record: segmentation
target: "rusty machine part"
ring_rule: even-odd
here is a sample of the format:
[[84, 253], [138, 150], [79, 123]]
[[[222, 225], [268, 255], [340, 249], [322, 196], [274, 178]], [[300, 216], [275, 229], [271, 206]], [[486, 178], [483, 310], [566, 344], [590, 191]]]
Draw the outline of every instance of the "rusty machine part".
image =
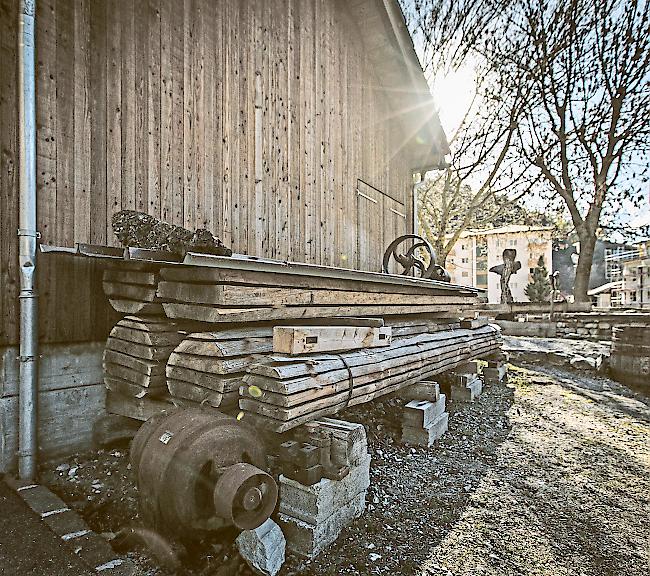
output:
[[137, 479], [140, 502], [140, 513], [144, 522], [163, 534], [188, 539], [194, 532], [215, 530], [232, 524], [241, 529], [254, 529], [268, 519], [275, 508], [278, 492], [274, 479], [264, 471], [266, 456], [263, 446], [255, 432], [237, 419], [214, 410], [190, 408], [166, 411], [151, 418], [144, 424], [134, 439], [131, 452], [131, 460]]
[[[382, 264], [382, 272], [389, 273], [389, 265], [391, 257], [403, 268], [402, 275], [407, 275], [417, 272], [420, 278], [450, 282], [451, 279], [449, 273], [442, 267], [437, 264], [437, 259], [435, 251], [429, 242], [425, 239], [418, 235], [412, 234], [407, 234], [398, 237], [390, 243], [384, 254]], [[422, 248], [429, 254], [429, 262], [428, 267], [422, 259], [416, 256], [416, 251]], [[399, 245], [409, 240], [416, 240], [408, 249], [404, 255], [398, 251]]]

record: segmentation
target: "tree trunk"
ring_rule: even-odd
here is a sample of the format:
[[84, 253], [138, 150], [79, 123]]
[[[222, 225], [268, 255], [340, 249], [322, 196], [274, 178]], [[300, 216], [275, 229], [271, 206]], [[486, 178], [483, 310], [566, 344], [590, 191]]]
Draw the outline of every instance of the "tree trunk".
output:
[[596, 236], [595, 232], [586, 231], [579, 234], [580, 244], [580, 251], [576, 271], [574, 286], [574, 297], [576, 302], [588, 302], [590, 299], [587, 293], [589, 286], [589, 282], [596, 240]]

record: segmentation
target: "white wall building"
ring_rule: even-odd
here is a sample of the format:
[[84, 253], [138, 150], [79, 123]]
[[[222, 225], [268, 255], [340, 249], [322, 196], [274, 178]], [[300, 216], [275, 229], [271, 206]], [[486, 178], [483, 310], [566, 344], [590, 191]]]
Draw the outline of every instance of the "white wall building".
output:
[[552, 271], [552, 227], [532, 227], [520, 225], [512, 225], [499, 228], [464, 232], [450, 252], [445, 265], [451, 276], [451, 281], [458, 284], [474, 286], [487, 289], [488, 303], [500, 303], [500, 276], [489, 272], [489, 268], [503, 263], [503, 249], [512, 248], [517, 251], [516, 260], [521, 262], [522, 268], [510, 278], [510, 287], [515, 301], [524, 302], [530, 301], [525, 294], [525, 289], [532, 278], [532, 271], [536, 267], [540, 254], [544, 259], [544, 263], [549, 273]]

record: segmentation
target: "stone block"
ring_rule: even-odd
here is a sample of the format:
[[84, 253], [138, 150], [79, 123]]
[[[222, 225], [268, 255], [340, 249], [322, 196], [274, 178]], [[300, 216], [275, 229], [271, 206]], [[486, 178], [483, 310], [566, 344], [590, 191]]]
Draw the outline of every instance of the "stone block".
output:
[[406, 404], [404, 408], [403, 419], [403, 424], [412, 427], [420, 427], [425, 428], [435, 421], [445, 410], [445, 395], [441, 394], [437, 402], [433, 402], [421, 400], [414, 400]]
[[427, 428], [402, 426], [402, 441], [409, 444], [413, 445], [431, 447], [438, 438], [448, 431], [448, 419], [449, 413], [443, 412], [436, 421], [430, 424]]
[[286, 540], [281, 529], [274, 521], [269, 518], [258, 528], [241, 532], [236, 541], [240, 554], [251, 568], [257, 573], [267, 576], [275, 576], [279, 571], [285, 559]]
[[288, 550], [300, 556], [312, 559], [335, 541], [344, 527], [362, 514], [365, 509], [365, 491], [355, 496], [349, 503], [340, 507], [331, 515], [317, 524], [306, 522], [281, 512], [277, 517], [286, 539]]
[[315, 524], [323, 521], [333, 514], [339, 508], [345, 505], [370, 486], [370, 464], [371, 458], [368, 453], [360, 465], [350, 469], [349, 474], [339, 481], [323, 478], [317, 483], [310, 486], [305, 486], [293, 480], [281, 475], [279, 479], [279, 508], [280, 512], [309, 523]]
[[409, 401], [416, 400], [426, 400], [432, 402], [438, 401], [440, 394], [440, 387], [438, 383], [433, 381], [422, 381], [404, 388], [399, 392], [402, 398]]

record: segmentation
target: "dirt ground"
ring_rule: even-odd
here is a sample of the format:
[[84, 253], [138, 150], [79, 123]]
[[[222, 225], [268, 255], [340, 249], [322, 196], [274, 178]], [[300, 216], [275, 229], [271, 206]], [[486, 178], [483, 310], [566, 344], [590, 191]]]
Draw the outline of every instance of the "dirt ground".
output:
[[[418, 574], [436, 576], [539, 576], [646, 576], [650, 570], [650, 415], [649, 400], [604, 377], [546, 365], [512, 369], [508, 384], [488, 386], [478, 402], [472, 404], [448, 403], [450, 430], [432, 449], [410, 448], [399, 443], [400, 400], [391, 399], [352, 409], [340, 417], [366, 424], [372, 456], [371, 483], [367, 498], [367, 513], [344, 530], [338, 541], [312, 563], [288, 556], [282, 575], [389, 574]], [[83, 514], [93, 529], [109, 536], [125, 525], [137, 525], [137, 500], [126, 447], [56, 462], [42, 474], [45, 483]], [[187, 574], [208, 575], [251, 574], [233, 549], [233, 532], [202, 543], [188, 553]], [[144, 552], [129, 553], [140, 564], [142, 576], [164, 575]]]

